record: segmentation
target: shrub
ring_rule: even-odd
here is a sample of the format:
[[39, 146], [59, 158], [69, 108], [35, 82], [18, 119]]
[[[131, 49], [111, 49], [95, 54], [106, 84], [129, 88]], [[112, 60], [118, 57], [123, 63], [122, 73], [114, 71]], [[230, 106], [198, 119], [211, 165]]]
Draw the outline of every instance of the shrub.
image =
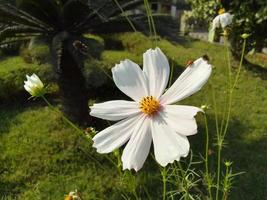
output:
[[39, 65], [46, 63], [47, 63], [50, 61], [49, 48], [45, 43], [39, 41], [37, 42], [33, 40], [32, 40], [28, 46], [28, 47], [21, 50], [21, 55], [26, 63], [36, 63]]

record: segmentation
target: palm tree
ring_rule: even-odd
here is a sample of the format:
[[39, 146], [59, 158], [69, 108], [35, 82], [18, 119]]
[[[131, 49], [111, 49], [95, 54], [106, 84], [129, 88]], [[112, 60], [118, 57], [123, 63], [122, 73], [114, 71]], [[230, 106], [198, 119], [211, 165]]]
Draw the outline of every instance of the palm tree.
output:
[[[0, 3], [0, 44], [12, 44], [23, 41], [36, 36], [40, 37], [49, 44], [52, 61], [56, 74], [62, 101], [63, 112], [73, 121], [84, 124], [88, 119], [88, 98], [86, 94], [85, 80], [82, 73], [84, 55], [92, 50], [90, 48], [91, 41], [82, 36], [86, 33], [94, 33], [98, 34], [105, 33], [111, 33], [127, 31], [133, 30], [126, 18], [121, 15], [121, 8], [125, 11], [132, 9], [143, 2], [139, 0], [120, 0], [120, 7], [116, 4], [119, 2], [112, 0], [17, 0], [16, 6], [10, 4]], [[137, 26], [136, 20], [141, 16], [131, 15], [131, 21]]]

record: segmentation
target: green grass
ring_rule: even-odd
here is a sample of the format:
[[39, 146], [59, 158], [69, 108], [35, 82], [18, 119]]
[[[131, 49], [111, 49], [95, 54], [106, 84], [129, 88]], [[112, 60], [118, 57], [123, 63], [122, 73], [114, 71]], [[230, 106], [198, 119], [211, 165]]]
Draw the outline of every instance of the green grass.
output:
[[[125, 177], [127, 184], [122, 185], [117, 171], [104, 157], [95, 153], [86, 137], [80, 135], [65, 124], [59, 115], [51, 111], [42, 103], [38, 101], [30, 101], [25, 104], [11, 105], [2, 105], [0, 111], [0, 196], [12, 199], [52, 199], [60, 200], [70, 191], [78, 189], [85, 199], [123, 199], [122, 194], [133, 198], [132, 192], [135, 188], [139, 196], [147, 197], [142, 187], [145, 186], [153, 199], [160, 199], [161, 189], [161, 182], [159, 177], [155, 177], [158, 169], [152, 158], [147, 160], [144, 167], [136, 176], [136, 180], [131, 177]], [[244, 171], [245, 173], [235, 179], [235, 184], [229, 199], [238, 200], [256, 200], [266, 198], [267, 178], [267, 139], [266, 135], [267, 125], [267, 100], [266, 79], [254, 72], [242, 69], [239, 83], [234, 95], [234, 100], [226, 146], [223, 152], [223, 160], [232, 160], [234, 172]], [[212, 104], [212, 88], [214, 88], [219, 115], [219, 119], [221, 122], [225, 108], [228, 72], [226, 58], [226, 50], [223, 46], [195, 40], [185, 39], [184, 43], [176, 44], [163, 40], [159, 41], [158, 45], [167, 55], [175, 67], [175, 78], [189, 59], [195, 59], [206, 53], [210, 58], [210, 62], [214, 67], [212, 76], [207, 85], [199, 92], [180, 103], [197, 106], [204, 104]], [[111, 49], [102, 53], [102, 60], [97, 63], [98, 67], [102, 65], [108, 69], [121, 60], [129, 58], [140, 64], [142, 63], [142, 53], [153, 45], [149, 39], [142, 35], [136, 33], [116, 35], [111, 38], [120, 42], [123, 48], [119, 50]], [[199, 133], [195, 136], [189, 137], [195, 155], [202, 154], [205, 135], [204, 131], [203, 117], [198, 115]], [[214, 142], [215, 132], [214, 109], [207, 111], [211, 136]], [[212, 163], [216, 162], [214, 153], [210, 155]], [[237, 64], [233, 61], [233, 71], [235, 71]], [[116, 99], [116, 97], [103, 96], [107, 99]], [[215, 152], [215, 146], [211, 144], [211, 150]], [[101, 165], [95, 163], [96, 158]]]

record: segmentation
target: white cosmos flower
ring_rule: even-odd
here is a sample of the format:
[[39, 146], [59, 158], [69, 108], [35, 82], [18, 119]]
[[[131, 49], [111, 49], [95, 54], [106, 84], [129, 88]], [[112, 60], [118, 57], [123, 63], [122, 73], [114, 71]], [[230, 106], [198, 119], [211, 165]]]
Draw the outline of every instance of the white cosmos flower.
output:
[[212, 29], [214, 30], [216, 28], [222, 27], [224, 30], [224, 28], [232, 23], [233, 15], [230, 15], [232, 14], [225, 12], [227, 13], [223, 13], [216, 16], [213, 20], [212, 25]]
[[99, 153], [108, 153], [120, 147], [128, 141], [122, 155], [123, 169], [134, 169], [137, 171], [142, 167], [149, 153], [152, 141], [153, 141], [155, 158], [158, 163], [163, 166], [188, 155], [190, 146], [187, 137], [197, 133], [197, 125], [194, 117], [201, 109], [193, 106], [175, 105], [169, 105], [179, 101], [191, 95], [201, 89], [208, 79], [211, 73], [211, 66], [202, 58], [197, 59], [188, 67], [165, 93], [164, 92], [168, 82], [170, 69], [168, 61], [166, 57], [158, 47], [155, 50], [149, 49], [143, 56], [144, 61], [143, 66], [143, 70], [136, 64], [129, 60], [123, 61], [112, 68], [113, 78], [116, 85], [119, 89], [134, 101], [119, 100], [109, 101], [104, 103], [94, 104], [91, 108], [91, 115], [100, 118], [108, 120], [120, 121], [98, 133], [93, 139], [94, 143], [93, 145]]
[[30, 76], [26, 75], [27, 81], [24, 81], [24, 87], [26, 91], [30, 93], [33, 97], [38, 97], [42, 96], [45, 92], [44, 86], [42, 82], [36, 74], [34, 74]]

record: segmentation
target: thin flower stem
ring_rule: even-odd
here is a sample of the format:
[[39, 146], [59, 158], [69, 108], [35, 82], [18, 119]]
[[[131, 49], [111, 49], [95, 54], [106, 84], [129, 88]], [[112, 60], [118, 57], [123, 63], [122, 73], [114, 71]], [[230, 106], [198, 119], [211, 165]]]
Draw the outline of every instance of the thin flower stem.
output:
[[139, 198], [135, 190], [133, 193], [133, 194], [136, 200], [139, 200]]
[[[224, 38], [226, 50], [226, 57], [228, 69], [228, 84], [229, 92], [227, 98], [228, 98], [228, 102], [227, 99], [225, 105], [227, 110], [229, 105], [230, 94], [232, 82], [232, 78], [231, 65], [230, 54], [228, 40], [227, 36], [224, 37]], [[227, 112], [224, 112], [222, 119], [220, 130], [220, 134], [221, 136], [223, 132], [223, 128], [226, 120], [226, 116]]]
[[221, 162], [221, 147], [222, 149], [220, 142], [218, 145], [217, 154], [218, 158], [217, 159], [217, 174], [216, 189], [216, 200], [219, 200], [219, 196], [220, 182], [220, 178]]
[[[246, 39], [244, 39], [242, 50], [241, 58], [240, 61], [237, 74], [235, 78], [235, 80], [233, 86], [229, 82], [229, 102], [228, 107], [227, 116], [223, 133], [219, 134], [218, 143], [218, 151], [217, 170], [217, 175], [216, 200], [220, 199], [219, 198], [220, 177], [221, 158], [221, 154], [222, 146], [224, 140], [228, 129], [232, 106], [233, 97], [233, 93], [239, 79], [242, 65], [243, 63], [244, 56], [246, 44]], [[231, 68], [229, 70], [229, 79], [231, 79]], [[228, 58], [228, 63], [230, 68], [231, 67], [230, 63], [230, 58]]]
[[103, 67], [99, 67], [100, 70], [112, 81], [113, 81], [112, 75], [111, 77], [104, 69], [101, 68]]
[[[50, 109], [60, 114], [61, 114], [61, 116], [64, 120], [66, 122], [74, 129], [81, 134], [84, 135], [84, 131], [83, 131], [79, 128], [67, 118], [63, 115], [62, 115], [60, 111], [53, 107], [50, 103], [45, 97], [46, 96], [41, 96], [41, 97], [46, 103], [49, 107]], [[87, 135], [91, 138], [89, 139], [92, 139], [90, 135]]]
[[123, 15], [126, 19], [130, 25], [131, 27], [134, 31], [135, 32], [137, 32], [137, 30], [132, 22], [127, 15], [123, 9], [120, 5], [118, 1], [116, 0], [114, 0], [114, 1], [121, 11]]
[[240, 61], [238, 70], [237, 75], [234, 82], [232, 89], [233, 91], [236, 86], [240, 76], [242, 66], [244, 58], [245, 51], [246, 45], [246, 39], [244, 39], [242, 50], [241, 58]]
[[162, 190], [163, 188], [163, 192], [162, 199], [165, 200], [166, 198], [166, 183], [167, 181], [166, 174], [167, 176], [166, 167], [163, 167], [163, 170], [161, 171], [162, 177], [163, 186]]
[[143, 188], [145, 192], [148, 199], [148, 200], [152, 200], [152, 199], [146, 186], [144, 185], [143, 184]]
[[149, 3], [148, 5], [146, 0], [144, 0], [144, 5], [146, 10], [148, 23], [149, 27], [150, 35], [152, 35], [152, 29], [151, 20], [149, 14], [149, 10], [148, 12], [149, 8]]
[[209, 135], [208, 122], [207, 118], [206, 113], [204, 113], [205, 123], [206, 134], [206, 138], [205, 155], [205, 175], [207, 180], [207, 184], [209, 196], [210, 200], [212, 200], [212, 196], [211, 187], [209, 180], [209, 165], [208, 167], [209, 161]]
[[170, 88], [172, 84], [173, 77], [174, 65], [173, 58], [172, 61], [170, 74], [169, 83], [168, 84], [168, 88]]
[[224, 185], [223, 195], [222, 199], [225, 200], [227, 200], [228, 194], [227, 183], [228, 185], [227, 181], [228, 183], [229, 170], [229, 166], [226, 166], [226, 170], [225, 174]]
[[152, 14], [152, 13], [149, 2], [147, 1], [149, 0], [144, 0], [144, 2], [148, 18], [150, 29], [151, 32], [151, 27], [154, 35], [155, 46], [156, 45], [157, 47], [157, 34], [154, 20]]
[[[50, 109], [59, 114], [60, 114], [64, 121], [68, 123], [71, 127], [81, 134], [84, 135], [84, 132], [73, 123], [67, 118], [63, 115], [62, 114], [61, 112], [52, 105], [50, 103], [46, 98], [45, 96], [41, 96], [41, 97], [46, 103], [49, 107]], [[105, 155], [104, 156], [105, 158], [110, 161], [113, 165], [117, 167], [117, 165], [109, 156]], [[89, 135], [88, 135], [90, 139], [89, 141], [92, 142], [92, 137]], [[92, 158], [98, 163], [100, 162], [96, 161], [96, 159]], [[101, 164], [100, 165], [101, 167]]]
[[[225, 36], [226, 45], [225, 43], [227, 56], [228, 72], [228, 84], [229, 92], [228, 101], [227, 106], [228, 104], [227, 112], [224, 113], [221, 125], [220, 131], [217, 137], [218, 148], [217, 151], [217, 172], [216, 191], [216, 200], [218, 200], [219, 196], [220, 183], [221, 157], [221, 153], [222, 147], [224, 140], [223, 131], [225, 131], [224, 126], [227, 127], [228, 127], [230, 117], [232, 102], [231, 84], [232, 80], [231, 63], [229, 51], [229, 47], [227, 42], [228, 40], [227, 36]], [[226, 118], [225, 120], [225, 116], [226, 114]]]
[[222, 135], [222, 139], [224, 139], [228, 129], [229, 123], [231, 112], [233, 96], [233, 93], [239, 79], [242, 66], [245, 52], [246, 43], [246, 39], [244, 39], [242, 50], [241, 58], [240, 61], [237, 74], [235, 78], [233, 86], [230, 88], [229, 105], [228, 113], [226, 121], [226, 123], [224, 131]]
[[219, 134], [218, 136], [219, 132], [218, 117], [218, 113], [216, 100], [215, 95], [215, 91], [213, 86], [211, 86], [212, 88], [212, 99], [214, 108], [215, 120], [215, 124], [216, 128], [217, 140], [219, 136]]

